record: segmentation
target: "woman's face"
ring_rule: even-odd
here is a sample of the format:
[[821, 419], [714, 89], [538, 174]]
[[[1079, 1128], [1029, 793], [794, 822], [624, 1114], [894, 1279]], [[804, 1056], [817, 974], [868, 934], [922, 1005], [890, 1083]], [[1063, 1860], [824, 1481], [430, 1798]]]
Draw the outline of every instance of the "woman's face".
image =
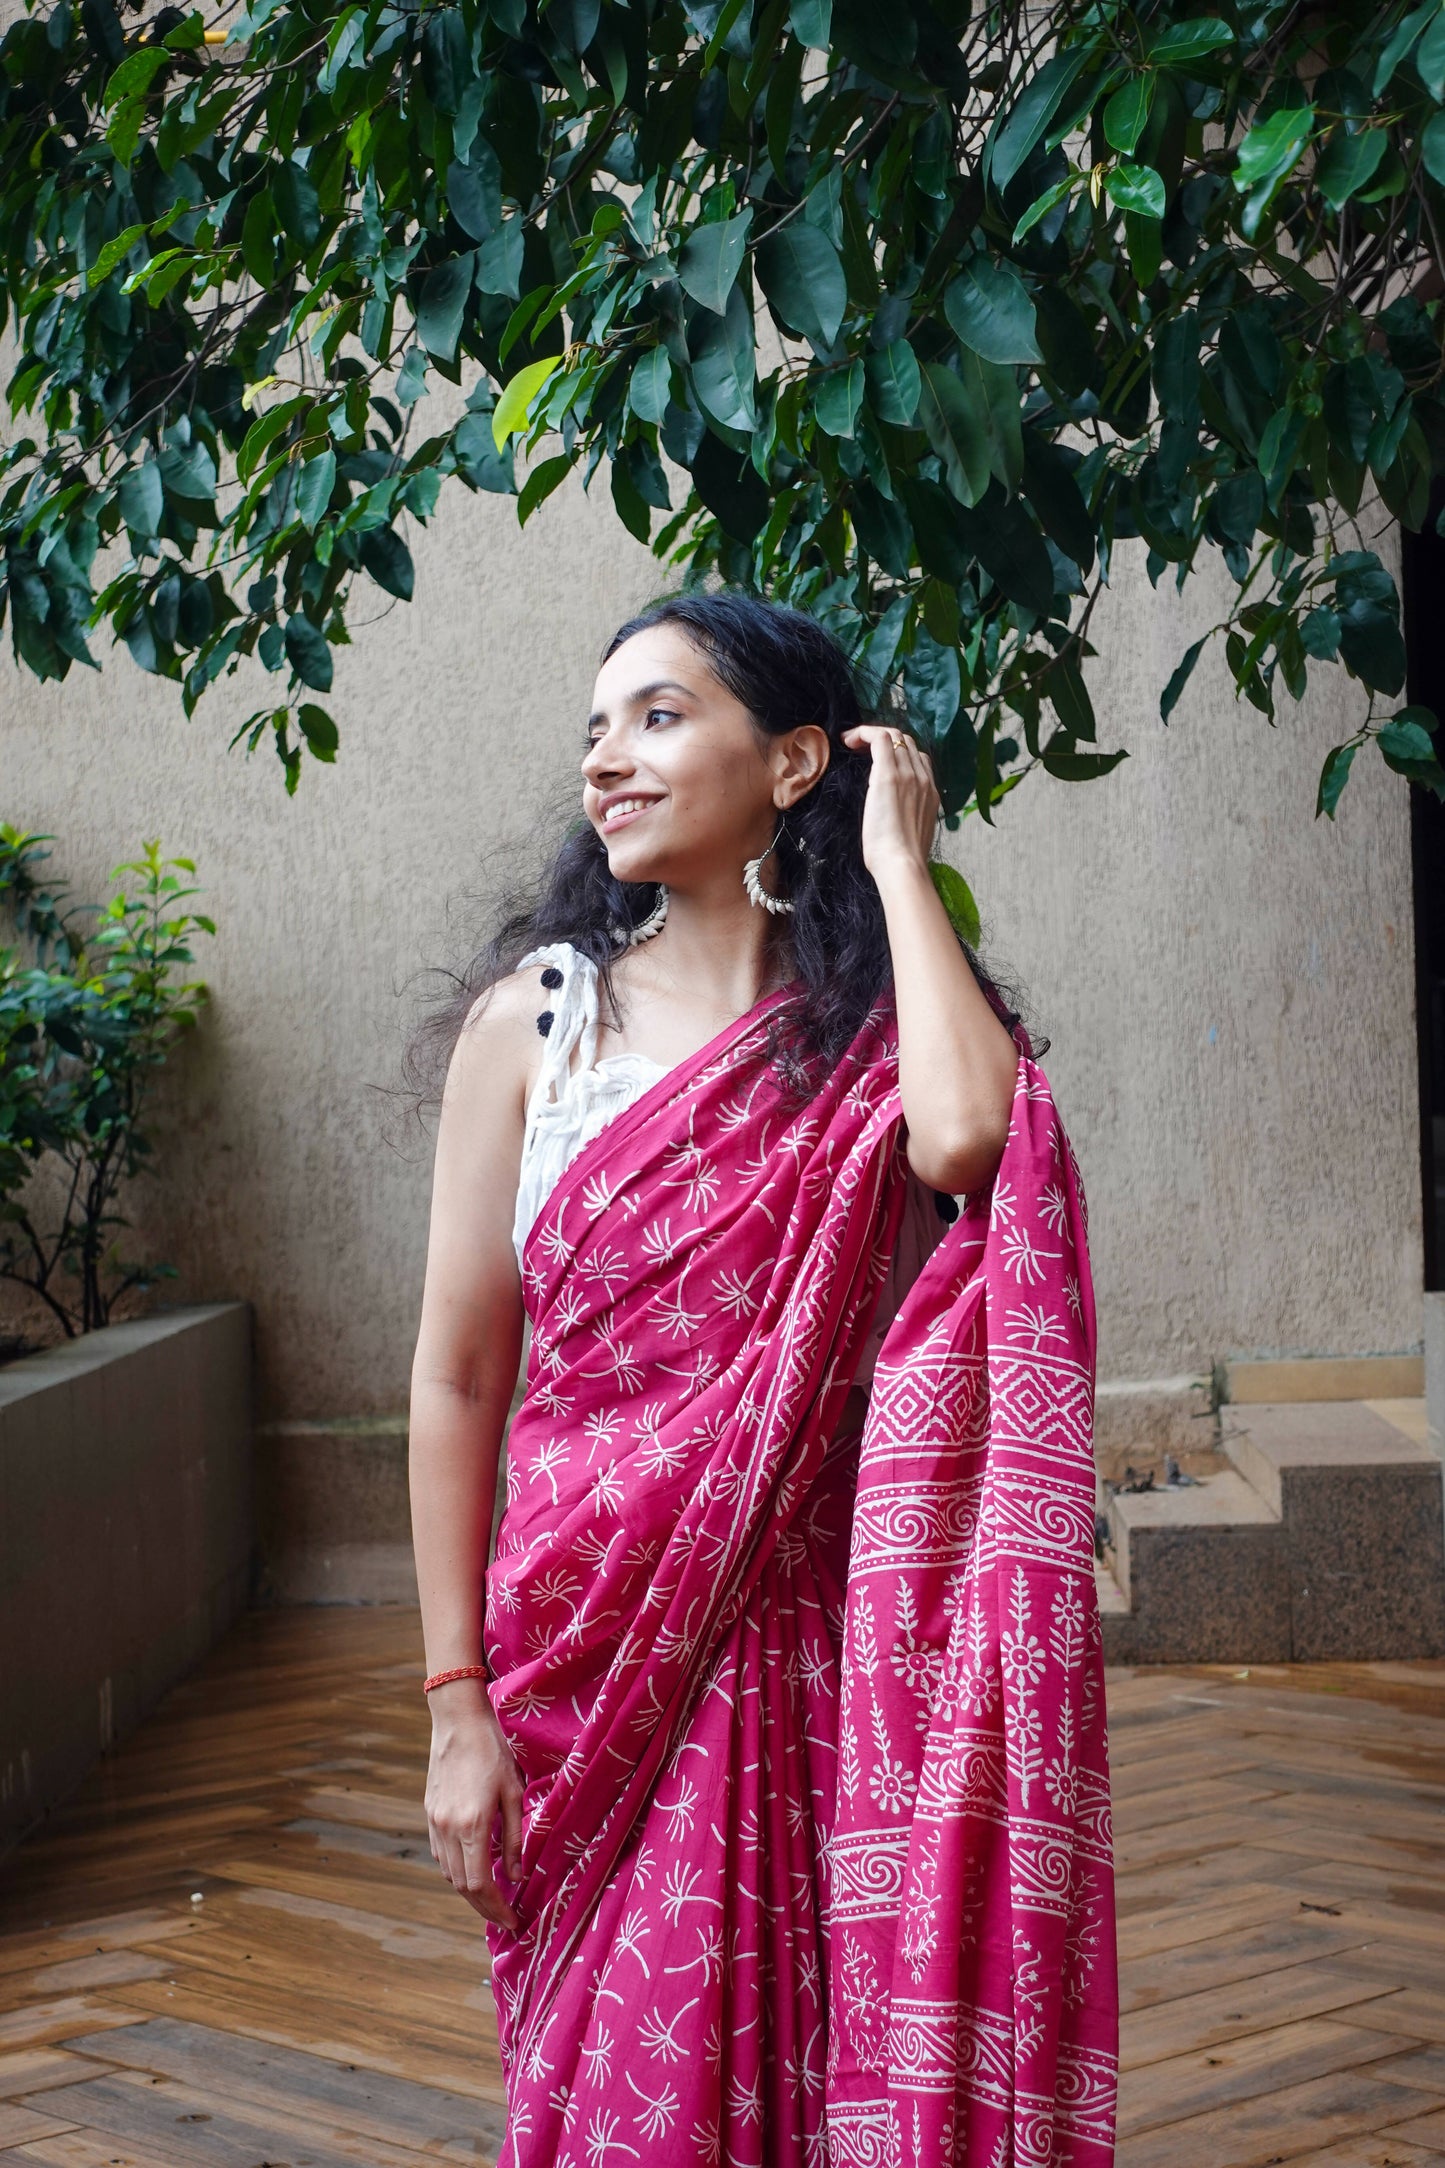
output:
[[744, 705], [718, 681], [702, 653], [679, 626], [663, 624], [632, 636], [605, 662], [597, 677], [583, 767], [583, 809], [606, 845], [610, 872], [622, 882], [665, 881], [671, 886], [693, 887], [727, 871], [735, 879], [744, 860], [764, 852], [773, 838], [778, 809], [794, 802], [826, 766], [828, 746], [824, 730], [810, 725], [777, 739], [761, 739]]

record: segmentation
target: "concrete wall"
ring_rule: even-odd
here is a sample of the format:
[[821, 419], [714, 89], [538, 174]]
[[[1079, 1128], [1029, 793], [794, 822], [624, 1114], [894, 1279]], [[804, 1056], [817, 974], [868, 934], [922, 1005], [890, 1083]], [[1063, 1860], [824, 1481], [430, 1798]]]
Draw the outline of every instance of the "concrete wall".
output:
[[5, 1366], [0, 1378], [0, 1855], [80, 1783], [99, 1755], [126, 1736], [164, 1693], [205, 1654], [246, 1605], [252, 1571], [251, 1317], [244, 1306], [230, 1303], [122, 1324]]
[[[423, 962], [464, 953], [472, 918], [447, 914], [500, 839], [534, 850], [546, 809], [574, 794], [591, 676], [604, 637], [660, 583], [658, 566], [622, 531], [600, 484], [595, 502], [564, 491], [519, 534], [509, 501], [449, 496], [418, 551], [419, 602], [376, 609], [337, 671], [343, 753], [334, 772], [311, 765], [289, 803], [273, 759], [225, 752], [229, 731], [271, 688], [258, 669], [185, 722], [173, 689], [143, 678], [120, 650], [101, 675], [44, 688], [0, 664], [0, 817], [60, 833], [59, 864], [84, 888], [148, 834], [196, 857], [220, 931], [204, 958], [215, 1007], [174, 1077], [175, 1129], [139, 1218], [152, 1248], [180, 1264], [187, 1298], [241, 1295], [256, 1305], [263, 1416], [293, 1420], [389, 1414], [403, 1405], [424, 1258], [426, 1149], [378, 1087], [394, 1082], [408, 1000], [399, 992]], [[1124, 565], [1096, 628], [1095, 694], [1103, 741], [1133, 748], [1120, 772], [1089, 788], [1033, 778], [1001, 808], [994, 835], [972, 820], [950, 846], [976, 883], [997, 956], [1017, 972], [1054, 1047], [1046, 1062], [1079, 1147], [1091, 1199], [1105, 1378], [1186, 1374], [1230, 1354], [1397, 1351], [1421, 1344], [1421, 1270], [1406, 789], [1374, 760], [1360, 761], [1337, 827], [1311, 819], [1323, 751], [1352, 725], [1359, 692], [1342, 678], [1274, 732], [1234, 697], [1207, 656], [1167, 733], [1157, 722], [1157, 689], [1224, 589], [1183, 604]]]

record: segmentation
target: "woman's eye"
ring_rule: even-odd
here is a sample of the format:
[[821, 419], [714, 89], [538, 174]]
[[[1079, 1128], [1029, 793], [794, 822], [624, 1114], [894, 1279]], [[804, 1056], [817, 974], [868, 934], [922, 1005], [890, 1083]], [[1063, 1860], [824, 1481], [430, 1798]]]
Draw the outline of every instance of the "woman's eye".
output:
[[677, 719], [676, 712], [655, 707], [648, 710], [645, 719], [649, 726], [656, 721], [671, 721]]

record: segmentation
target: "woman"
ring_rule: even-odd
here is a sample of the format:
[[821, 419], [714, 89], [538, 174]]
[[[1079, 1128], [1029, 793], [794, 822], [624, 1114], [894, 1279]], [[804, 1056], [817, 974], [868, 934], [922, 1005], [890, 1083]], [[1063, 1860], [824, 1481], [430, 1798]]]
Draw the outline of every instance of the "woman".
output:
[[[434, 1735], [426, 1798], [434, 1857], [488, 1924], [509, 2108], [508, 2168], [603, 2168], [603, 2164], [1104, 2163], [1112, 2158], [1114, 2007], [1102, 1673], [1092, 1570], [1093, 1307], [1074, 1159], [1025, 1036], [955, 936], [927, 870], [940, 807], [925, 753], [898, 728], [864, 720], [845, 657], [812, 620], [745, 597], [679, 597], [622, 627], [601, 665], [582, 760], [583, 808], [534, 909], [507, 926], [460, 996], [442, 1108], [411, 1428], [412, 1506]], [[521, 1353], [524, 1310], [532, 1326], [524, 1395], [509, 1430], [507, 1503], [486, 1568], [500, 1443]]]

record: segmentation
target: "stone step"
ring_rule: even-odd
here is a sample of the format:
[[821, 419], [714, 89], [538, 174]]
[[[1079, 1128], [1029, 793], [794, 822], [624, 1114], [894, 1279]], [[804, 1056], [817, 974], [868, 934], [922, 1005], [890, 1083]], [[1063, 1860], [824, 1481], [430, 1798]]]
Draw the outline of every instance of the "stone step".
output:
[[1111, 1570], [1125, 1609], [1104, 1617], [1106, 1659], [1118, 1663], [1281, 1661], [1288, 1644], [1288, 1617], [1278, 1562], [1280, 1520], [1244, 1477], [1232, 1468], [1190, 1486], [1113, 1495], [1107, 1510]]
[[1445, 1654], [1445, 1551], [1440, 1460], [1428, 1439], [1421, 1403], [1385, 1400], [1228, 1404], [1221, 1413], [1226, 1469], [1194, 1485], [1113, 1494], [1105, 1510], [1107, 1576], [1118, 1596], [1101, 1602], [1106, 1658], [1116, 1663], [1343, 1661], [1396, 1660]]
[[1404, 1402], [1400, 1418], [1383, 1413], [1388, 1404], [1342, 1401], [1225, 1407], [1221, 1440], [1227, 1456], [1281, 1519], [1291, 1622], [1291, 1655], [1298, 1661], [1398, 1660], [1439, 1655], [1445, 1647], [1445, 1532], [1442, 1528], [1441, 1463], [1412, 1420], [1417, 1403]]

